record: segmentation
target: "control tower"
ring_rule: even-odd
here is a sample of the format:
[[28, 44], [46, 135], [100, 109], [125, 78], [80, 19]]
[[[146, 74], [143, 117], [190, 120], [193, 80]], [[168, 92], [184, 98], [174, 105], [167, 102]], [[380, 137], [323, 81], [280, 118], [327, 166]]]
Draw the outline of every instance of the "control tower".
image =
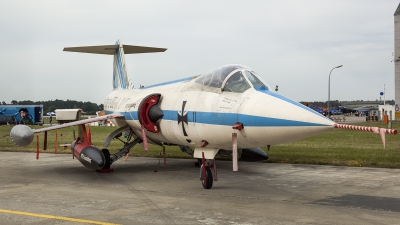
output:
[[395, 32], [394, 39], [394, 44], [395, 50], [394, 55], [395, 75], [395, 104], [396, 104], [400, 105], [400, 4], [399, 4], [394, 14], [394, 34]]

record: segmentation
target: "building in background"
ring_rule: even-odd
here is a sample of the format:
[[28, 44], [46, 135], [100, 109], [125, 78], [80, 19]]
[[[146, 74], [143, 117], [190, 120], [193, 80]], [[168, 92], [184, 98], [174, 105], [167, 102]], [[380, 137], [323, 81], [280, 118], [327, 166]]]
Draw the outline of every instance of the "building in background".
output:
[[400, 4], [399, 4], [394, 14], [394, 34], [395, 32], [394, 39], [394, 44], [395, 50], [394, 55], [395, 75], [395, 80], [394, 78], [395, 84], [394, 83], [395, 89], [395, 104], [400, 105]]

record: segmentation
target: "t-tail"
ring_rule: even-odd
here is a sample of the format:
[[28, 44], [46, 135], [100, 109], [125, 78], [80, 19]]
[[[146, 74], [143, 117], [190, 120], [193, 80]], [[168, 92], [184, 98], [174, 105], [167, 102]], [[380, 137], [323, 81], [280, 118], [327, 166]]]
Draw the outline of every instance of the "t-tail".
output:
[[134, 87], [129, 76], [128, 76], [125, 57], [125, 54], [151, 53], [154, 52], [163, 52], [167, 50], [166, 48], [160, 48], [140, 46], [126, 45], [122, 44], [121, 40], [119, 40], [113, 45], [92, 46], [74, 47], [68, 47], [64, 48], [64, 51], [76, 52], [87, 53], [101, 54], [114, 55], [113, 72], [113, 90], [120, 89], [133, 89]]

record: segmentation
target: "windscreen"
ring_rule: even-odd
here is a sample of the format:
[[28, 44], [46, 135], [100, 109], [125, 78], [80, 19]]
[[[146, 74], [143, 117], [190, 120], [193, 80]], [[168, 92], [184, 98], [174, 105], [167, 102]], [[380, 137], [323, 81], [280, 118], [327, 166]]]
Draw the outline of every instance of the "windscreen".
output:
[[256, 75], [251, 72], [246, 70], [245, 73], [245, 74], [248, 79], [252, 84], [254, 88], [258, 89], [267, 90], [269, 89], [267, 85], [259, 79]]
[[231, 76], [229, 78], [225, 84], [224, 89], [225, 92], [229, 92], [242, 93], [251, 87], [246, 80], [243, 75], [241, 71], [238, 71]]

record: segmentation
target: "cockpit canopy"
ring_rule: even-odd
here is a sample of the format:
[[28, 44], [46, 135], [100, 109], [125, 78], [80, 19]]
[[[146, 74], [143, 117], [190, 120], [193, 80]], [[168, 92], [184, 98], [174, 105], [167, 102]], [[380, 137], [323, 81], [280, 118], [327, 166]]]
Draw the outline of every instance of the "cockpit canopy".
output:
[[268, 85], [264, 82], [249, 68], [245, 66], [241, 65], [226, 65], [213, 70], [209, 72], [198, 77], [194, 82], [202, 84], [206, 88], [217, 88], [225, 92], [231, 92], [242, 93], [253, 86], [256, 89], [269, 90]]

